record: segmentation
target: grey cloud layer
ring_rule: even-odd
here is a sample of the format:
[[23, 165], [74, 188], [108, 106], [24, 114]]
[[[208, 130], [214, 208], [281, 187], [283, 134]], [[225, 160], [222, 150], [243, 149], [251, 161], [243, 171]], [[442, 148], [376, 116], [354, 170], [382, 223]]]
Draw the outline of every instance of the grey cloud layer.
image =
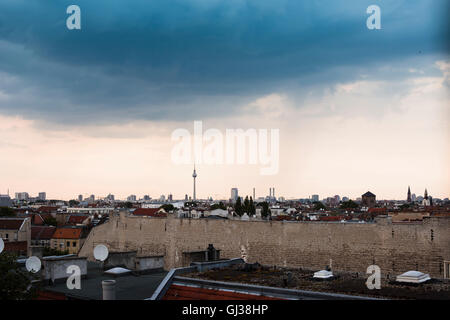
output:
[[[341, 81], [352, 80], [378, 66], [399, 64], [448, 53], [448, 19], [444, 14], [450, 9], [447, 0], [393, 1], [380, 4], [382, 11], [382, 31], [369, 31], [365, 26], [366, 8], [375, 1], [274, 1], [211, 0], [179, 1], [158, 0], [152, 1], [83, 0], [50, 2], [39, 0], [4, 0], [0, 6], [0, 112], [54, 121], [74, 123], [93, 122], [114, 122], [135, 119], [182, 119], [226, 115], [238, 111], [239, 106], [259, 96], [276, 91], [290, 91], [298, 96], [305, 87], [320, 87]], [[70, 31], [65, 28], [66, 8], [71, 4], [80, 5], [82, 13], [82, 31]], [[379, 77], [396, 77], [394, 73], [386, 72]]]

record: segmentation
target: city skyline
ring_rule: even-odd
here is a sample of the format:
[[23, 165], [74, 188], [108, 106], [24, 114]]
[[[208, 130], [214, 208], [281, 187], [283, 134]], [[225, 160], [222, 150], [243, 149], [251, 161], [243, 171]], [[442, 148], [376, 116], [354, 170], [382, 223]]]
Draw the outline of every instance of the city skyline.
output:
[[[79, 193], [75, 196], [67, 198], [49, 197], [47, 196], [48, 192], [40, 192], [36, 193], [36, 197], [31, 196], [35, 193], [24, 191], [10, 193], [9, 189], [6, 193], [0, 192], [0, 195], [10, 194], [11, 199], [17, 199], [17, 193], [26, 193], [32, 198], [40, 199], [41, 194], [51, 200], [62, 200], [66, 201], [71, 200], [81, 200], [78, 198], [82, 195], [83, 201], [95, 195], [95, 200], [111, 200], [111, 196], [115, 201], [130, 201], [130, 197], [137, 198], [132, 201], [147, 201], [150, 199], [144, 199], [148, 196], [154, 201], [159, 199], [162, 196], [172, 196], [174, 201], [184, 201], [186, 195], [194, 200], [206, 200], [211, 197], [215, 200], [229, 200], [233, 198], [233, 196], [223, 196], [213, 197], [210, 195], [199, 197], [193, 197], [193, 194], [185, 193], [182, 195], [175, 195], [171, 192], [160, 192], [162, 193], [152, 195], [148, 193], [138, 194], [140, 193], [116, 194], [109, 192], [104, 196], [91, 193]], [[276, 194], [275, 198], [283, 197], [287, 200], [304, 199], [310, 199], [314, 200], [315, 195], [321, 201], [331, 197], [339, 196], [341, 199], [346, 198], [353, 200], [360, 198], [367, 191], [372, 191], [368, 189], [359, 195], [354, 196], [350, 196], [347, 194], [341, 194], [338, 192], [327, 194], [310, 193], [310, 195], [289, 197], [283, 194]], [[261, 191], [261, 194], [256, 193], [257, 188], [251, 187], [251, 193], [244, 192], [238, 187], [230, 187], [231, 195], [236, 189], [236, 193], [239, 197], [244, 198], [247, 196], [256, 199], [260, 198], [273, 197], [274, 187], [268, 187], [269, 191]], [[426, 186], [422, 192], [410, 191], [411, 186], [408, 186], [404, 198], [380, 198], [376, 192], [372, 190], [377, 196], [377, 200], [386, 200], [409, 201], [412, 194], [415, 197], [423, 197], [427, 193], [434, 198], [441, 199], [449, 198], [449, 196], [441, 196], [429, 193]], [[195, 182], [197, 175], [195, 173], [194, 184], [194, 192], [196, 191]], [[257, 197], [253, 197], [255, 193]]]
[[[385, 199], [403, 199], [405, 186], [411, 185], [415, 194], [421, 194], [426, 187], [433, 196], [444, 198], [450, 194], [449, 92], [450, 84], [450, 58], [448, 51], [447, 0], [400, 1], [381, 5], [382, 25], [380, 30], [368, 30], [366, 9], [372, 1], [349, 1], [342, 3], [328, 0], [323, 3], [252, 1], [250, 6], [237, 2], [188, 1], [171, 5], [159, 0], [150, 5], [134, 1], [112, 7], [104, 0], [94, 3], [82, 0], [78, 4], [90, 20], [79, 30], [68, 30], [66, 26], [67, 13], [52, 3], [45, 3], [26, 13], [18, 2], [0, 3], [0, 19], [9, 28], [0, 28], [0, 153], [0, 190], [26, 191], [35, 194], [45, 189], [49, 197], [69, 199], [83, 192], [104, 196], [111, 193], [123, 198], [131, 194], [173, 194], [177, 199], [192, 193], [192, 163], [177, 164], [170, 158], [175, 144], [172, 133], [181, 127], [193, 133], [194, 121], [202, 121], [204, 131], [213, 128], [223, 135], [230, 129], [279, 130], [278, 171], [266, 177], [259, 172], [261, 166], [247, 163], [227, 165], [198, 163], [197, 196], [228, 197], [230, 186], [237, 186], [245, 194], [265, 194], [269, 187], [276, 187], [278, 195], [290, 198], [314, 194], [327, 195], [342, 194], [354, 199], [369, 189]], [[124, 11], [135, 13], [124, 18]]]

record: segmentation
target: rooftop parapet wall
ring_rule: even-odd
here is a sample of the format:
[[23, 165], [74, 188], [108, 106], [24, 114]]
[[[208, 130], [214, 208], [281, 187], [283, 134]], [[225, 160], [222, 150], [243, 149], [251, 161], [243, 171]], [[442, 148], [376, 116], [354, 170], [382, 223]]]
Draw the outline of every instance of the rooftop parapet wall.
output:
[[93, 248], [98, 244], [106, 244], [111, 251], [137, 251], [138, 255], [164, 255], [165, 270], [183, 266], [183, 252], [199, 250], [204, 250], [210, 242], [221, 251], [221, 258], [245, 257], [248, 262], [258, 262], [262, 264], [315, 269], [322, 269], [331, 262], [333, 270], [349, 271], [365, 273], [368, 266], [374, 264], [380, 266], [383, 276], [394, 275], [413, 269], [422, 271], [439, 278], [443, 277], [443, 260], [450, 261], [450, 217], [426, 218], [422, 224], [392, 224], [389, 218], [378, 218], [375, 223], [362, 224], [344, 223], [335, 223], [260, 221], [251, 222], [234, 220], [189, 219], [142, 217], [132, 217], [122, 214], [111, 218], [110, 222], [94, 227], [79, 254], [93, 260]]

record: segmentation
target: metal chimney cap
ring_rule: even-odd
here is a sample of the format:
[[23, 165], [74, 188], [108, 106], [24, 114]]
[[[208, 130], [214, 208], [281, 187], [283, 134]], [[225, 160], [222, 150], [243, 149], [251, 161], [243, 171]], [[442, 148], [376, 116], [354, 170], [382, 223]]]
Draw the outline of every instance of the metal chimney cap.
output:
[[114, 286], [116, 284], [116, 280], [103, 280], [102, 282], [102, 286]]

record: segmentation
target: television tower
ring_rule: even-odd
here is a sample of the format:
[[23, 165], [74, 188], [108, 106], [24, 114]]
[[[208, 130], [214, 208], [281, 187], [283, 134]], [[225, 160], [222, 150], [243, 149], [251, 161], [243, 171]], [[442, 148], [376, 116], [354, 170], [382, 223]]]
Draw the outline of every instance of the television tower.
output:
[[197, 176], [195, 168], [195, 162], [194, 164], [194, 170], [192, 175], [193, 179], [193, 201], [196, 201], [196, 178]]

